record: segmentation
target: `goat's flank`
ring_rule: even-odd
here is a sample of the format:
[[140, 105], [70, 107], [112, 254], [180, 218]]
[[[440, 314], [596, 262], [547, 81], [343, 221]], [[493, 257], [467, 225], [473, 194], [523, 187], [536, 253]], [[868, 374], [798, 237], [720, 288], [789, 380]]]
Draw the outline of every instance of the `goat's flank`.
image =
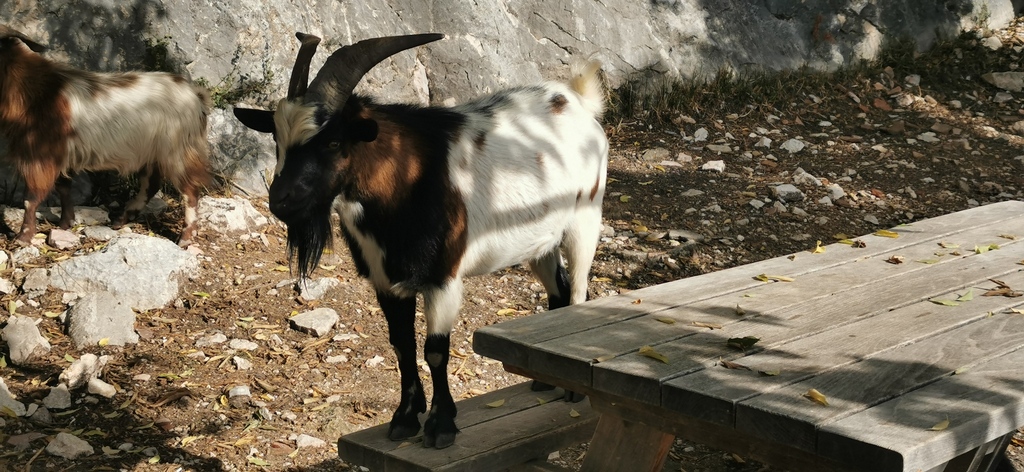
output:
[[60, 227], [67, 228], [74, 222], [74, 207], [70, 197], [71, 177], [76, 173], [86, 171], [115, 171], [121, 174], [139, 172], [140, 188], [113, 226], [118, 227], [137, 216], [165, 178], [179, 190], [185, 209], [185, 224], [178, 243], [187, 246], [195, 235], [198, 190], [210, 181], [206, 129], [210, 103], [207, 92], [178, 75], [158, 72], [100, 73], [79, 70], [44, 58], [41, 53], [46, 49], [16, 30], [0, 24], [0, 134], [7, 142], [7, 157], [26, 182], [25, 217], [17, 239], [27, 244], [36, 233], [36, 211], [40, 203], [56, 185], [61, 204]]
[[527, 261], [548, 292], [550, 309], [586, 300], [587, 281], [601, 226], [601, 208], [606, 181], [608, 141], [598, 119], [603, 110], [603, 93], [598, 76], [599, 63], [590, 62], [575, 70], [569, 84], [551, 82], [507, 90], [451, 108], [381, 103], [351, 92], [361, 77], [376, 64], [396, 52], [440, 39], [441, 35], [412, 35], [368, 40], [336, 50], [307, 88], [308, 66], [319, 38], [299, 33], [302, 43], [287, 97], [279, 102], [275, 112], [236, 107], [235, 115], [250, 128], [275, 134], [279, 162], [270, 191], [270, 211], [287, 224], [290, 252], [297, 254], [299, 275], [305, 276], [314, 269], [324, 248], [331, 244], [331, 207], [340, 215], [342, 233], [360, 274], [370, 280], [387, 321], [401, 376], [401, 400], [390, 423], [389, 438], [402, 441], [420, 431], [419, 413], [426, 411], [426, 398], [417, 373], [414, 321], [417, 294], [422, 294], [428, 331], [423, 354], [430, 369], [434, 395], [424, 429], [424, 445], [441, 449], [452, 444], [458, 429], [455, 423], [456, 409], [447, 380], [450, 333], [463, 299], [463, 278]]

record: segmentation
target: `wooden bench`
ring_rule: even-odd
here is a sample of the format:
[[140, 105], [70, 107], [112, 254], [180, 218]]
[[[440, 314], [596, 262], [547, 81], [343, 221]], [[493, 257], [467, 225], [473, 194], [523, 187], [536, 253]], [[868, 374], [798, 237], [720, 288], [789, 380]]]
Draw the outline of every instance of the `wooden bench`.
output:
[[542, 392], [531, 391], [527, 382], [459, 401], [456, 421], [461, 431], [452, 447], [440, 450], [423, 448], [421, 435], [404, 442], [390, 441], [387, 437], [388, 423], [342, 436], [338, 442], [339, 457], [345, 462], [366, 467], [372, 472], [446, 471], [451, 472], [502, 471], [529, 464], [516, 470], [552, 470], [543, 463], [551, 452], [590, 440], [596, 427], [598, 416], [591, 408], [589, 402], [569, 403], [561, 400], [563, 393], [561, 389]]

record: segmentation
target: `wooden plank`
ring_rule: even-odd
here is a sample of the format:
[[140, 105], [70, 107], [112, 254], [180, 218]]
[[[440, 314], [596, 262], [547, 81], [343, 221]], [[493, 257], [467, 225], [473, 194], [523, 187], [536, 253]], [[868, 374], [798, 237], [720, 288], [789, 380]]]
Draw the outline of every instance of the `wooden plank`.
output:
[[[899, 347], [863, 361], [774, 390], [739, 403], [736, 408], [736, 429], [772, 441], [781, 441], [804, 450], [815, 451], [819, 428], [926, 385], [957, 370], [1024, 347], [1024, 316], [1000, 315], [986, 318], [919, 342]], [[812, 387], [828, 397], [829, 406], [821, 406], [803, 397]]]
[[[537, 408], [541, 403], [560, 402], [563, 392], [556, 390], [538, 392], [530, 391], [530, 382], [526, 382], [457, 402], [458, 412], [456, 423], [462, 431], [456, 439], [457, 445], [464, 441], [472, 441], [464, 432], [477, 425], [494, 421], [499, 421], [504, 417], [517, 414], [525, 410]], [[427, 454], [432, 452], [421, 448], [418, 443], [422, 440], [422, 433], [417, 437], [404, 442], [391, 441], [387, 437], [388, 422], [380, 425], [345, 435], [338, 440], [339, 457], [343, 460], [367, 467], [375, 471], [424, 470], [411, 465], [408, 469], [396, 464], [391, 454], [395, 450], [406, 447], [411, 443], [416, 443], [413, 448]], [[491, 408], [486, 405], [499, 400], [505, 400], [500, 408]], [[473, 453], [469, 449], [460, 447], [459, 451], [465, 454]], [[421, 415], [421, 421], [425, 420], [425, 415]]]
[[[736, 293], [756, 286], [760, 283], [747, 279], [749, 273], [765, 273], [798, 276], [846, 263], [864, 257], [872, 256], [924, 242], [934, 242], [952, 238], [970, 228], [990, 228], [994, 231], [1001, 229], [1005, 222], [1017, 219], [1024, 211], [1024, 202], [1013, 201], [994, 204], [942, 216], [895, 228], [900, 237], [893, 239], [868, 235], [863, 237], [868, 247], [857, 252], [842, 251], [841, 245], [829, 245], [826, 252], [813, 257], [777, 258], [645, 288], [621, 295], [593, 300], [586, 303], [502, 323], [479, 329], [474, 337], [474, 349], [477, 353], [525, 368], [530, 345], [561, 337], [587, 329], [628, 319], [729, 293]], [[639, 298], [644, 302], [638, 306], [632, 303]]]
[[[861, 462], [867, 470], [927, 470], [1003, 436], [1024, 424], [1024, 350], [1018, 350], [946, 378], [823, 427], [819, 435], [817, 449], [820, 454], [839, 460]], [[932, 427], [948, 419], [948, 428], [933, 432]]]
[[[989, 316], [988, 312], [1003, 313], [1009, 308], [1021, 303], [1019, 299], [981, 296], [984, 291], [975, 289], [973, 301], [956, 306], [942, 306], [931, 303], [919, 303], [868, 318], [811, 336], [784, 343], [777, 343], [763, 351], [731, 360], [751, 370], [729, 369], [717, 366], [664, 382], [662, 405], [666, 408], [706, 420], [729, 425], [734, 424], [735, 405], [739, 402], [834, 369], [838, 369], [905, 344], [917, 342]], [[1009, 285], [1024, 287], [1024, 272], [1016, 271], [1002, 278]], [[956, 292], [952, 292], [938, 299], [956, 299]], [[770, 376], [761, 375], [758, 371], [776, 373]]]
[[[983, 281], [997, 274], [990, 266], [994, 264], [1007, 267], [1003, 273], [1016, 270], [1013, 263], [1024, 257], [1024, 244], [1008, 241], [1009, 245], [998, 251], [968, 257], [950, 258], [937, 264], [907, 263], [895, 265], [884, 262], [889, 253], [855, 263], [857, 267], [845, 265], [818, 272], [791, 283], [764, 284], [746, 292], [758, 295], [745, 301], [745, 316], [737, 317], [733, 304], [740, 298], [722, 297], [657, 315], [636, 318], [612, 325], [539, 344], [529, 358], [528, 370], [555, 373], [581, 383], [590, 383], [600, 390], [659, 404], [662, 398], [661, 385], [673, 378], [705, 368], [719, 358], [736, 358], [738, 353], [726, 346], [726, 338], [752, 336], [762, 339], [753, 352], [821, 332], [916, 301], [944, 294], [950, 288]], [[900, 250], [910, 262], [933, 254], [934, 247], [921, 244]], [[670, 360], [667, 364], [635, 354], [642, 345], [650, 345]], [[589, 367], [598, 351], [613, 348], [618, 351], [617, 356]], [[724, 329], [695, 331], [688, 320], [719, 323]], [[676, 324], [666, 325], [657, 319], [677, 315], [681, 318]], [[714, 305], [734, 312], [715, 319]], [[998, 238], [994, 234], [985, 239], [976, 233], [979, 242]], [[1020, 219], [1020, 230], [1024, 233], [1024, 219]]]

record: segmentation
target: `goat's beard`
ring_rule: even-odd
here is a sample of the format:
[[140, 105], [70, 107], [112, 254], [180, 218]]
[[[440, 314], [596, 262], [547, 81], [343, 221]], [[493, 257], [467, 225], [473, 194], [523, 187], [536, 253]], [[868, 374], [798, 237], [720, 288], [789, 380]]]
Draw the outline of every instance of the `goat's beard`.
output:
[[288, 251], [289, 259], [296, 259], [298, 272], [301, 278], [305, 278], [314, 271], [318, 264], [325, 248], [333, 245], [333, 234], [330, 219], [330, 204], [321, 211], [313, 211], [306, 215], [286, 222], [288, 230]]

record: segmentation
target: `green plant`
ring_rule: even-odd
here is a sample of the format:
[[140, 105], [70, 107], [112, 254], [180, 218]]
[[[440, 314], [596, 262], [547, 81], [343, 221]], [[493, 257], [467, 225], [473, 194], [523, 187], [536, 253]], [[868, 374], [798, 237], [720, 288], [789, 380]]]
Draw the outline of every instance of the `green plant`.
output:
[[224, 109], [244, 99], [258, 97], [267, 94], [274, 78], [273, 72], [268, 68], [264, 68], [262, 76], [256, 79], [252, 79], [244, 77], [239, 77], [233, 72], [222, 79], [215, 85], [211, 85], [207, 79], [201, 77], [195, 81], [196, 84], [207, 89], [210, 93], [212, 103], [214, 107]]

